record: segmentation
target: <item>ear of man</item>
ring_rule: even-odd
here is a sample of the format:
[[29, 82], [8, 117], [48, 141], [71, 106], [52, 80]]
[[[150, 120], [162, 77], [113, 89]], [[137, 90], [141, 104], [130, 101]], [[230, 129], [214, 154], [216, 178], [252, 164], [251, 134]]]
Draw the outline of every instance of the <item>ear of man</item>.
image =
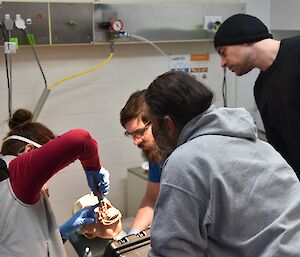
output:
[[170, 116], [165, 116], [164, 119], [164, 125], [167, 133], [169, 137], [172, 137], [174, 133], [174, 129], [175, 125], [174, 122]]

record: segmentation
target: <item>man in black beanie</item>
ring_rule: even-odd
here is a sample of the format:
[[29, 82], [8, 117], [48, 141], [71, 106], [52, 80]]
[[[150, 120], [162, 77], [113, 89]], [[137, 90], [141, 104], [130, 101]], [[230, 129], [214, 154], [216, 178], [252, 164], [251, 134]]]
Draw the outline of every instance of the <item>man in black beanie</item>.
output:
[[229, 69], [239, 76], [246, 74], [254, 68], [258, 68], [261, 71], [255, 83], [254, 90], [255, 101], [260, 112], [266, 132], [266, 135], [269, 142], [287, 161], [292, 167], [296, 173], [299, 180], [300, 176], [300, 107], [299, 103], [300, 89], [300, 36], [284, 39], [280, 41], [274, 40], [265, 25], [257, 18], [253, 16], [245, 14], [236, 14], [225, 20], [216, 33], [214, 39], [214, 45], [221, 57], [221, 66]]

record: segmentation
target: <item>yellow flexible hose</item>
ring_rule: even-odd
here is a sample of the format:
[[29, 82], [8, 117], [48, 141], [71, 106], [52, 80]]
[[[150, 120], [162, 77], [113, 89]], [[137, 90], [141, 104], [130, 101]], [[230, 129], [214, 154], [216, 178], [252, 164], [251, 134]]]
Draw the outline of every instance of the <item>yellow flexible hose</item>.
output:
[[99, 64], [98, 64], [91, 68], [87, 70], [71, 75], [64, 78], [56, 82], [47, 88], [50, 90], [54, 89], [53, 88], [66, 81], [80, 76], [88, 73], [102, 67], [108, 63], [112, 58], [113, 56], [113, 52], [111, 52], [109, 56], [106, 60]]
[[89, 69], [70, 76], [63, 78], [65, 79], [60, 80], [57, 82], [46, 88], [47, 87], [45, 87], [39, 100], [34, 110], [33, 115], [33, 121], [36, 121], [40, 113], [40, 112], [44, 105], [46, 101], [51, 90], [58, 85], [66, 81], [71, 79], [85, 74], [95, 70], [102, 67], [108, 63], [112, 58], [113, 56], [113, 52], [111, 52], [109, 56], [106, 60], [101, 63], [96, 65], [93, 67]]

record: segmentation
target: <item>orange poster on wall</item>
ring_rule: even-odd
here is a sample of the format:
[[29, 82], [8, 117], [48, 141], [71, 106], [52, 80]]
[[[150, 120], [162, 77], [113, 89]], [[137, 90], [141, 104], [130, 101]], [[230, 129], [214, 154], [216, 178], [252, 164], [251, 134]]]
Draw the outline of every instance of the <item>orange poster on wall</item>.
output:
[[185, 72], [190, 74], [203, 83], [208, 86], [209, 86], [209, 62], [210, 58], [209, 53], [204, 53], [206, 54], [197, 54], [175, 55], [171, 55], [169, 58], [169, 70], [172, 71], [180, 71]]

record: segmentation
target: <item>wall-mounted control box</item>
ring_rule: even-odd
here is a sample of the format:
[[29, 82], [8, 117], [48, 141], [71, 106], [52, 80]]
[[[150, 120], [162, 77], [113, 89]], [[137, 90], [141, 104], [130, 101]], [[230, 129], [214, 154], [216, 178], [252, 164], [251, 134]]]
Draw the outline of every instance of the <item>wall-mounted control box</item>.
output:
[[[28, 2], [24, 3], [18, 2], [19, 3], [13, 2], [3, 2], [0, 5], [0, 20], [3, 21], [6, 14], [9, 14], [11, 19], [15, 20], [16, 15], [20, 14], [23, 20], [28, 21], [27, 24], [28, 32], [33, 35], [35, 40], [36, 44], [44, 45], [45, 44], [49, 44], [49, 12], [47, 3], [34, 3]], [[11, 32], [11, 36], [18, 38], [19, 44], [29, 44], [26, 34], [24, 31], [14, 28]], [[1, 42], [3, 43], [3, 37], [0, 38]]]
[[[109, 42], [112, 38], [117, 42], [137, 41], [138, 36], [154, 42], [164, 42], [206, 40], [212, 39], [214, 35], [216, 22], [223, 20], [235, 13], [245, 13], [246, 4], [240, 3], [164, 3], [116, 4], [82, 3], [46, 2], [0, 2], [0, 21], [2, 21], [7, 13], [14, 21], [17, 14], [27, 21], [26, 25], [31, 37], [31, 41], [38, 45], [67, 44], [96, 44]], [[11, 36], [18, 38], [19, 44], [29, 44], [26, 34], [22, 30], [15, 27], [11, 32]], [[128, 37], [120, 36], [123, 31], [130, 35], [136, 35], [137, 37]], [[2, 36], [0, 40], [4, 41]]]

